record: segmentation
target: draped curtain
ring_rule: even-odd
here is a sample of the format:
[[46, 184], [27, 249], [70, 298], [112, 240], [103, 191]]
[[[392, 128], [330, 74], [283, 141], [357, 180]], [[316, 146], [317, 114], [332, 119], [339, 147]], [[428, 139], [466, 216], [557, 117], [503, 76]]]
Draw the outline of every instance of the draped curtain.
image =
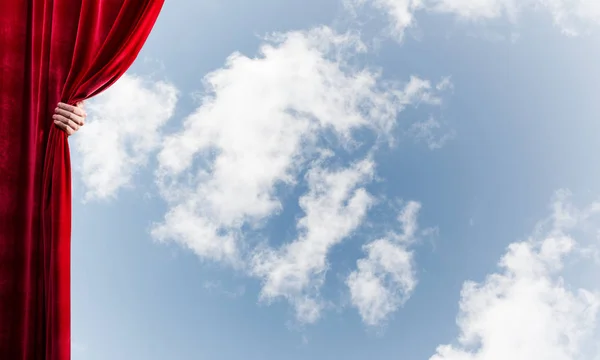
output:
[[0, 360], [65, 360], [70, 358], [70, 244], [71, 222], [71, 176], [69, 148], [66, 134], [53, 124], [52, 116], [59, 100], [73, 105], [105, 90], [123, 75], [136, 58], [156, 20], [165, 0], [0, 0]]

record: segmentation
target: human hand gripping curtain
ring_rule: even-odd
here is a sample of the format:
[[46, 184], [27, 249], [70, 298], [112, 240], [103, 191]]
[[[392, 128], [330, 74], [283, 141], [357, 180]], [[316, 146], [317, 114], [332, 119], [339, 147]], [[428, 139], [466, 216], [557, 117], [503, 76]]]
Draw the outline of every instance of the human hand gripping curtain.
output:
[[87, 115], [83, 107], [84, 103], [81, 101], [74, 106], [60, 102], [58, 104], [55, 113], [52, 117], [56, 126], [62, 130], [69, 136], [73, 135], [77, 131], [85, 124], [85, 120]]

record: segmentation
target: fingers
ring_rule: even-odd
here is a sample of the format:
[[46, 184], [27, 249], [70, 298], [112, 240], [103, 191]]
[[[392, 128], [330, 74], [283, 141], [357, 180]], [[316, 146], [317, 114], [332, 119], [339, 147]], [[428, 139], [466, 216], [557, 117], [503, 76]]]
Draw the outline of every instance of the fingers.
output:
[[55, 120], [54, 119], [54, 124], [62, 130], [66, 132], [68, 136], [69, 136], [75, 133], [76, 130], [73, 129], [63, 122]]
[[86, 115], [82, 108], [72, 106], [67, 104], [59, 103], [57, 108], [55, 109], [55, 113], [62, 116], [67, 119], [72, 121], [81, 126], [84, 125]]
[[54, 123], [61, 129], [66, 132], [69, 136], [75, 133], [80, 127], [84, 125], [85, 121], [86, 113], [83, 109], [83, 102], [79, 102], [76, 107], [68, 104], [63, 103], [59, 103], [57, 108], [55, 109], [55, 113], [53, 116]]
[[58, 104], [58, 108], [77, 115], [82, 117], [86, 117], [87, 114], [85, 112], [83, 108], [83, 102], [81, 101], [77, 103], [77, 106], [73, 106], [65, 103], [59, 102]]
[[62, 115], [56, 114], [52, 116], [54, 123], [58, 123], [63, 125], [73, 130], [73, 132], [77, 131], [82, 126], [80, 125], [74, 121]]

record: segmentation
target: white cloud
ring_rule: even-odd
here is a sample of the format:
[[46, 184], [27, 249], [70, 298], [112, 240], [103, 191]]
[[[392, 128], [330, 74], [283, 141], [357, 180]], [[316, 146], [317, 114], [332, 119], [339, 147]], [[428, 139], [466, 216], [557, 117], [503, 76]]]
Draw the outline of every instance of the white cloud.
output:
[[298, 31], [271, 36], [268, 43], [262, 46], [258, 57], [250, 58], [238, 53], [230, 55], [224, 67], [205, 76], [206, 94], [197, 110], [185, 119], [182, 130], [164, 139], [158, 160], [157, 180], [163, 196], [170, 206], [163, 222], [154, 226], [153, 235], [160, 240], [180, 242], [200, 256], [239, 265], [243, 262], [243, 227], [260, 228], [268, 218], [278, 213], [282, 207], [276, 189], [282, 186], [293, 186], [299, 173], [318, 152], [318, 136], [325, 131], [333, 132], [343, 144], [351, 140], [353, 131], [360, 128], [370, 128], [382, 135], [393, 129], [399, 112], [406, 106], [415, 103], [438, 104], [437, 90], [427, 81], [414, 77], [405, 85], [380, 81], [378, 72], [367, 69], [358, 69], [348, 64], [354, 53], [366, 50], [358, 38], [350, 34], [337, 34], [325, 26], [307, 31]]
[[420, 141], [425, 142], [430, 150], [436, 150], [441, 148], [446, 145], [447, 142], [451, 140], [456, 136], [456, 132], [452, 130], [447, 131], [443, 131], [443, 127], [441, 123], [432, 117], [429, 117], [427, 120], [413, 123], [410, 128], [409, 134], [414, 137], [416, 141]]
[[405, 30], [415, 23], [414, 12], [423, 6], [423, 0], [346, 0], [345, 2], [348, 7], [354, 10], [369, 3], [374, 7], [385, 12], [389, 16], [392, 25], [390, 31], [391, 35], [398, 40], [402, 40], [404, 36]]
[[367, 3], [383, 12], [390, 18], [393, 29], [392, 36], [398, 40], [402, 40], [405, 30], [416, 24], [415, 15], [416, 10], [450, 14], [460, 19], [470, 21], [481, 21], [506, 17], [510, 22], [515, 22], [520, 13], [527, 11], [541, 11], [549, 13], [555, 23], [566, 35], [579, 35], [600, 24], [600, 2], [592, 0], [413, 0], [347, 0], [353, 7]]
[[319, 291], [324, 282], [328, 266], [327, 259], [329, 250], [349, 235], [360, 225], [373, 201], [371, 197], [361, 185], [370, 180], [374, 173], [373, 163], [367, 159], [349, 168], [338, 171], [332, 171], [318, 167], [311, 169], [307, 176], [309, 191], [299, 199], [300, 206], [306, 215], [297, 222], [299, 236], [296, 240], [276, 250], [268, 249], [256, 252], [253, 259], [253, 273], [264, 280], [260, 298], [268, 301], [281, 297], [285, 298], [293, 304], [299, 321], [311, 323], [317, 320], [323, 305], [319, 298]]
[[588, 30], [593, 26], [600, 24], [600, 2], [588, 0], [478, 0], [430, 0], [431, 4], [430, 8], [435, 11], [454, 14], [464, 19], [471, 20], [479, 20], [497, 18], [503, 16], [507, 16], [511, 21], [515, 21], [518, 13], [528, 10], [536, 10], [549, 12], [553, 19], [555, 24], [560, 28], [562, 32], [568, 35], [577, 35]]
[[111, 88], [88, 102], [85, 107], [89, 115], [88, 121], [74, 137], [75, 147], [82, 159], [79, 165], [82, 179], [87, 189], [86, 199], [93, 199], [114, 197], [119, 189], [129, 185], [135, 172], [147, 162], [149, 154], [160, 145], [160, 128], [172, 117], [177, 100], [177, 90], [170, 84], [163, 82], [152, 82], [133, 75], [125, 74]]
[[[407, 249], [416, 239], [418, 229], [417, 218], [421, 205], [416, 202], [412, 201], [407, 203], [398, 216], [398, 220], [402, 227], [402, 233], [391, 233], [387, 236], [367, 244], [362, 248], [368, 255], [357, 261], [357, 270], [353, 271], [347, 278], [346, 283], [350, 291], [351, 302], [358, 310], [364, 323], [371, 326], [379, 325], [408, 300], [417, 284], [416, 274], [413, 268], [413, 253]], [[426, 229], [427, 234], [432, 229]]]
[[[460, 312], [457, 322], [460, 332], [457, 345], [442, 345], [437, 348], [437, 353], [429, 360], [489, 360], [502, 359], [527, 360], [531, 359], [560, 360], [595, 359], [600, 355], [597, 347], [600, 301], [599, 285], [597, 279], [587, 282], [586, 288], [578, 288], [569, 281], [581, 281], [581, 273], [574, 277], [566, 266], [572, 266], [581, 260], [581, 250], [591, 244], [587, 235], [591, 229], [597, 231], [599, 225], [590, 220], [600, 212], [600, 203], [595, 203], [581, 211], [568, 203], [567, 193], [559, 192], [553, 206], [553, 213], [548, 220], [540, 224], [532, 236], [525, 241], [511, 244], [499, 264], [501, 271], [488, 276], [483, 283], [465, 282], [461, 293]], [[578, 242], [573, 235], [578, 234]]]
[[436, 89], [439, 91], [449, 90], [453, 90], [454, 89], [454, 85], [453, 84], [450, 76], [445, 76], [447, 77], [442, 78], [442, 80], [436, 84]]
[[429, 10], [446, 13], [450, 13], [467, 20], [480, 20], [497, 18], [505, 15], [514, 20], [519, 6], [523, 6], [532, 0], [523, 0], [519, 1], [511, 0], [429, 0], [428, 3]]
[[592, 27], [600, 24], [600, 2], [591, 0], [538, 0], [542, 6], [545, 6], [552, 14], [555, 24], [560, 27], [565, 34], [570, 35], [577, 35], [588, 30]]

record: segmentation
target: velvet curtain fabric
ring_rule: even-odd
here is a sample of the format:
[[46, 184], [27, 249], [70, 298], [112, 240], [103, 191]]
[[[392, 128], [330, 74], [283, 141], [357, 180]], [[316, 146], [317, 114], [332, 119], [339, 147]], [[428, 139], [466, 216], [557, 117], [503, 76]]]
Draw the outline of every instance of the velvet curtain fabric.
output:
[[66, 134], [53, 124], [52, 115], [59, 101], [72, 104], [98, 94], [114, 83], [134, 61], [147, 38], [161, 10], [164, 0], [0, 0], [0, 360], [66, 360], [70, 358], [70, 243], [71, 221], [71, 176], [69, 147]]

